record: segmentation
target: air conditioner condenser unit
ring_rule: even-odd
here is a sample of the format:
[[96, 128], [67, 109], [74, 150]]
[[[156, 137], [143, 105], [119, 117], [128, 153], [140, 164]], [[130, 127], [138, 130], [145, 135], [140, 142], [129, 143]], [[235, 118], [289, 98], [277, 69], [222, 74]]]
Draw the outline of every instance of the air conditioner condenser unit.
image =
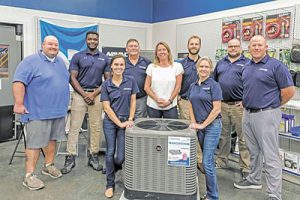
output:
[[196, 142], [198, 142], [195, 131], [189, 128], [189, 122], [184, 120], [166, 119], [137, 119], [133, 128], [126, 129], [125, 144], [125, 152], [124, 197], [130, 200], [145, 199], [175, 200], [197, 200], [197, 171]]

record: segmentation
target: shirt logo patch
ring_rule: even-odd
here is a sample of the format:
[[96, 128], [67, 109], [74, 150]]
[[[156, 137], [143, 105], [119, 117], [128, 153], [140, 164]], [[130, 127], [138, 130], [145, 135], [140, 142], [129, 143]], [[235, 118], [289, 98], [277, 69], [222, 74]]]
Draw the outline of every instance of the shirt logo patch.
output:
[[146, 66], [137, 66], [142, 69], [146, 69]]
[[122, 90], [132, 90], [132, 88], [125, 88]]
[[98, 60], [100, 60], [104, 61], [105, 59], [99, 57]]
[[259, 68], [260, 71], [264, 71], [267, 72], [269, 70], [264, 68]]
[[235, 65], [242, 66], [243, 68], [244, 64], [237, 64]]

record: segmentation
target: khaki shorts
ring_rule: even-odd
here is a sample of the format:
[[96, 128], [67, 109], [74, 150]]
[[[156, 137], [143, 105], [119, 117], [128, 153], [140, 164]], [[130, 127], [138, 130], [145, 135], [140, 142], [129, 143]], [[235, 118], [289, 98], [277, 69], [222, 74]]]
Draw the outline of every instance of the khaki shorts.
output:
[[37, 120], [29, 121], [29, 122], [25, 124], [26, 136], [26, 142], [27, 148], [42, 148], [47, 146], [50, 140], [61, 140], [64, 138], [65, 130], [65, 117], [61, 117], [63, 118], [59, 118], [44, 120]]

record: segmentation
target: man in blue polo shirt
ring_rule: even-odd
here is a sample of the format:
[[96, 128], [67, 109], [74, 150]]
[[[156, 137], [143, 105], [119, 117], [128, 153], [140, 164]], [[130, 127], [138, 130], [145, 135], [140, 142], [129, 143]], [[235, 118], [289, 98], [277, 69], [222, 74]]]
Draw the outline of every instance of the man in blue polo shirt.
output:
[[242, 69], [244, 65], [250, 61], [241, 54], [241, 42], [236, 39], [231, 39], [228, 43], [227, 51], [228, 55], [218, 62], [215, 68], [213, 75], [214, 79], [219, 82], [222, 90], [223, 98], [221, 110], [222, 110], [222, 132], [219, 143], [219, 149], [218, 154], [216, 160], [216, 168], [226, 168], [228, 163], [228, 157], [230, 153], [231, 145], [231, 127], [235, 125], [235, 130], [237, 134], [238, 138], [239, 156], [240, 156], [239, 163], [241, 171], [242, 178], [246, 178], [249, 172], [249, 168], [250, 160], [249, 154], [243, 132], [242, 131], [242, 117], [243, 113], [242, 98], [243, 93], [242, 78]]
[[[189, 106], [189, 102], [187, 99], [188, 91], [190, 87], [191, 84], [197, 82], [198, 78], [196, 66], [197, 61], [199, 60], [200, 56], [198, 55], [201, 47], [201, 38], [196, 35], [192, 35], [188, 40], [187, 48], [188, 48], [189, 53], [187, 57], [179, 61], [182, 65], [184, 70], [182, 81], [181, 89], [178, 96], [178, 107], [180, 115], [180, 118], [183, 119], [190, 120]], [[197, 144], [197, 165], [201, 172], [204, 173], [204, 170], [202, 164], [202, 152], [198, 142]]]
[[26, 160], [25, 158], [26, 174], [22, 184], [31, 190], [37, 190], [43, 188], [44, 184], [34, 173], [41, 149], [42, 147], [45, 156], [42, 174], [47, 175], [53, 178], [58, 178], [62, 176], [61, 172], [54, 166], [54, 162], [56, 142], [64, 137], [65, 131], [65, 118], [67, 111], [69, 100], [69, 74], [62, 59], [57, 56], [59, 50], [59, 46], [57, 38], [53, 36], [47, 36], [44, 40], [41, 51], [36, 54], [26, 57], [18, 66], [13, 79], [13, 92], [15, 101], [14, 112], [21, 115], [21, 121], [25, 124], [27, 144], [25, 152]]
[[140, 49], [139, 42], [135, 39], [129, 39], [126, 44], [126, 50], [128, 54], [128, 58], [127, 56], [126, 61], [125, 75], [129, 75], [134, 77], [134, 78], [137, 82], [139, 89], [140, 92], [136, 94], [136, 107], [135, 118], [143, 117], [147, 117], [147, 104], [146, 106], [147, 100], [147, 95], [145, 91], [144, 92], [144, 87], [146, 76], [146, 70], [151, 61], [144, 57], [140, 56]]
[[99, 171], [103, 169], [103, 167], [99, 162], [98, 154], [100, 149], [101, 124], [102, 108], [102, 104], [100, 101], [100, 95], [103, 76], [106, 80], [110, 75], [109, 58], [98, 50], [99, 36], [97, 32], [86, 32], [86, 39], [87, 49], [77, 53], [72, 57], [69, 70], [71, 75], [71, 84], [75, 90], [72, 95], [70, 129], [68, 135], [67, 150], [68, 154], [65, 159], [65, 164], [63, 169], [61, 170], [63, 174], [69, 173], [75, 165], [76, 148], [79, 133], [86, 111], [89, 116], [90, 138], [89, 156], [88, 165], [92, 167], [94, 170]]
[[280, 106], [289, 101], [293, 96], [295, 91], [292, 78], [286, 66], [282, 62], [268, 56], [267, 51], [268, 47], [263, 36], [257, 35], [250, 40], [249, 49], [252, 59], [243, 69], [242, 74], [242, 80], [244, 89], [243, 96], [243, 104], [244, 108], [243, 121], [243, 129], [245, 134], [246, 140], [250, 155], [250, 175], [245, 179], [233, 185], [240, 189], [262, 189], [261, 181], [262, 169], [264, 167], [267, 185], [267, 195], [269, 200], [281, 200], [282, 178], [282, 171], [281, 160], [279, 154], [279, 129], [281, 118], [281, 113]]

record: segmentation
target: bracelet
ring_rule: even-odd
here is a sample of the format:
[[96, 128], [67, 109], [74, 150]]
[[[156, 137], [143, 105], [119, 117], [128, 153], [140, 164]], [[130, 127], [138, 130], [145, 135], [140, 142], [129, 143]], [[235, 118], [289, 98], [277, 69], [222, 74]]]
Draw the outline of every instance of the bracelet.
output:
[[169, 99], [168, 100], [171, 105], [173, 102], [173, 100]]

